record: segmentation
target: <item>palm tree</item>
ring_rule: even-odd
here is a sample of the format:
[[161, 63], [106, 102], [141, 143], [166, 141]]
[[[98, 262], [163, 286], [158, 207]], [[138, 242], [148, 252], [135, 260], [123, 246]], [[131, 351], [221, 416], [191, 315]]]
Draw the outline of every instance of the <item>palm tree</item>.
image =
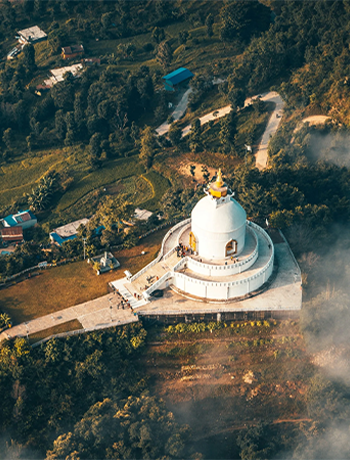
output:
[[6, 313], [1, 313], [0, 316], [0, 327], [10, 327], [11, 323], [11, 317]]

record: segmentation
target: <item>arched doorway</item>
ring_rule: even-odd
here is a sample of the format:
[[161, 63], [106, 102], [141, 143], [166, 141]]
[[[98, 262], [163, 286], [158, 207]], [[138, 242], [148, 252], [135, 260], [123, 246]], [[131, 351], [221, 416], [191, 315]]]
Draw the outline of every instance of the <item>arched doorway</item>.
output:
[[190, 248], [194, 251], [196, 251], [196, 240], [194, 235], [193, 232], [190, 232], [189, 237], [189, 244]]
[[237, 253], [237, 241], [235, 240], [230, 240], [226, 245], [226, 256], [228, 256], [233, 255]]

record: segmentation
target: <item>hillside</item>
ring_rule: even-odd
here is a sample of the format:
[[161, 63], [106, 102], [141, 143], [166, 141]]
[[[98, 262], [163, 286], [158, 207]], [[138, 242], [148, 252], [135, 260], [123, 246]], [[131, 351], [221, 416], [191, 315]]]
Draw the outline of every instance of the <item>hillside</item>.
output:
[[[33, 349], [31, 344], [54, 332], [80, 329], [76, 321], [31, 337], [7, 341], [0, 346], [0, 458], [90, 459], [95, 458], [222, 458], [341, 459], [350, 457], [348, 434], [350, 425], [349, 334], [350, 318], [349, 285], [350, 212], [349, 101], [350, 4], [348, 0], [292, 1], [258, 0], [251, 2], [189, 0], [86, 1], [22, 0], [0, 4], [0, 198], [0, 217], [31, 208], [39, 224], [24, 231], [24, 244], [0, 248], [0, 329], [106, 294], [108, 281], [122, 276], [126, 267], [135, 272], [154, 259], [169, 224], [188, 216], [203, 194], [203, 186], [221, 169], [251, 221], [283, 231], [302, 270], [303, 306], [299, 321], [238, 321], [165, 325], [144, 323], [49, 341]], [[258, 96], [276, 90], [285, 103], [280, 126], [269, 142], [267, 168], [256, 169], [255, 153], [275, 106]], [[116, 271], [97, 278], [84, 259], [110, 249], [123, 265]], [[49, 244], [49, 233], [56, 227], [88, 216], [90, 224], [78, 228], [77, 237], [58, 246]], [[18, 43], [17, 32], [36, 25], [47, 34], [47, 39], [24, 46], [13, 60], [5, 57]], [[195, 74], [173, 91], [165, 91], [162, 77], [182, 66]], [[63, 80], [48, 87], [51, 69], [78, 64], [78, 75], [62, 72]], [[189, 87], [191, 91], [185, 115], [175, 123], [172, 118], [173, 111]], [[43, 261], [54, 268], [13, 279], [8, 278]], [[227, 105], [233, 109], [225, 116], [201, 125], [200, 118]], [[85, 53], [65, 61], [61, 48], [82, 45]], [[154, 213], [147, 222], [134, 219], [136, 206]], [[313, 126], [301, 121], [312, 115], [323, 115], [326, 123]], [[165, 135], [156, 136], [156, 128], [165, 122], [171, 126]], [[251, 106], [243, 106], [247, 98], [254, 96]], [[190, 125], [189, 135], [182, 137], [182, 130]]]

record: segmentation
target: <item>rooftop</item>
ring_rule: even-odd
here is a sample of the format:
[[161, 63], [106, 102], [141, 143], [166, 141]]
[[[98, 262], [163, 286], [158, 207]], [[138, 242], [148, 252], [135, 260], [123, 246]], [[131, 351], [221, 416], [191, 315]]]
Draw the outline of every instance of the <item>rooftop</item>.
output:
[[[70, 66], [66, 66], [59, 68], [55, 69], [51, 69], [50, 72], [52, 76], [50, 78], [51, 86], [59, 82], [64, 81], [64, 76], [67, 72], [71, 72], [74, 77], [78, 76], [83, 70], [83, 66], [80, 62], [79, 64], [75, 64]], [[45, 81], [45, 84], [47, 84], [47, 81]]]
[[47, 34], [37, 26], [32, 26], [32, 27], [18, 31], [18, 34], [22, 37], [28, 42], [34, 42], [42, 39], [47, 38]]
[[1, 229], [1, 233], [2, 237], [11, 236], [22, 236], [23, 238], [23, 228], [20, 226], [16, 227], [9, 227], [3, 228]]
[[62, 47], [62, 51], [63, 51], [65, 55], [73, 54], [77, 53], [81, 53], [84, 52], [84, 48], [83, 45], [71, 45], [73, 46]]
[[78, 220], [65, 225], [57, 228], [53, 230], [54, 231], [50, 233], [56, 233], [59, 237], [64, 238], [68, 238], [73, 236], [77, 234], [78, 229], [80, 225], [84, 225], [85, 226], [89, 222], [89, 218], [84, 218], [79, 220]]
[[36, 219], [35, 215], [29, 210], [25, 210], [27, 211], [20, 211], [16, 214], [10, 215], [6, 217], [3, 219], [6, 224], [5, 225], [12, 227], [22, 223], [27, 222], [31, 220], [36, 220]]
[[135, 209], [134, 218], [141, 220], [147, 221], [149, 218], [153, 213], [150, 211], [143, 209], [137, 208]]
[[189, 78], [192, 78], [194, 75], [191, 71], [186, 68], [182, 67], [174, 71], [163, 77], [161, 78], [169, 82], [169, 81], [174, 85], [179, 83]]

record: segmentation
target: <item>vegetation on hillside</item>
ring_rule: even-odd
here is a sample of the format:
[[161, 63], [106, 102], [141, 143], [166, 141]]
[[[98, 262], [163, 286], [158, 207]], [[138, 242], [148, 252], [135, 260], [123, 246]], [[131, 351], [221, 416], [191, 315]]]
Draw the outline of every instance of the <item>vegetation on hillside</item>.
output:
[[[281, 393], [252, 424], [243, 428], [243, 418], [231, 436], [235, 445], [233, 452], [243, 458], [347, 458], [350, 454], [348, 443], [349, 418], [348, 319], [348, 232], [350, 212], [348, 149], [344, 147], [339, 161], [339, 142], [348, 143], [349, 106], [349, 40], [350, 8], [348, 0], [307, 2], [263, 0], [259, 2], [129, 1], [102, 2], [25, 0], [20, 2], [4, 2], [0, 9], [0, 47], [3, 57], [12, 48], [17, 30], [37, 24], [48, 33], [48, 41], [26, 46], [17, 59], [0, 63], [0, 215], [30, 205], [43, 225], [27, 233], [28, 241], [11, 256], [1, 257], [0, 276], [5, 277], [43, 260], [52, 261], [82, 255], [82, 237], [87, 238], [88, 255], [114, 244], [132, 247], [141, 233], [157, 226], [157, 217], [125, 234], [121, 224], [131, 216], [136, 205], [143, 205], [168, 219], [184, 217], [202, 194], [194, 177], [184, 181], [179, 174], [177, 165], [186, 154], [209, 166], [226, 165], [225, 173], [250, 218], [284, 230], [303, 271], [304, 299], [301, 326], [311, 357], [306, 359], [298, 325], [281, 337], [271, 337], [271, 324], [182, 324], [161, 331], [159, 340], [180, 342], [165, 346], [160, 358], [164, 364], [185, 360], [190, 367], [205, 348], [192, 339], [229, 338], [230, 366], [251, 360], [261, 370], [262, 388], [280, 393], [272, 380], [294, 369], [300, 392], [296, 393], [290, 379], [284, 378]], [[184, 458], [201, 449], [193, 449], [187, 430], [176, 423], [161, 401], [154, 397], [146, 379], [155, 372], [152, 356], [146, 372], [135, 365], [146, 337], [142, 326], [138, 325], [48, 343], [32, 350], [24, 338], [3, 344], [0, 351], [1, 422], [3, 450], [8, 457], [71, 458]], [[269, 144], [269, 168], [259, 172], [244, 145], [257, 145], [271, 110], [258, 99], [251, 108], [242, 110], [245, 98], [275, 88], [286, 101], [285, 122]], [[169, 103], [177, 104], [177, 96], [161, 90], [161, 76], [184, 64], [197, 74], [191, 83], [193, 91], [185, 118], [171, 125], [169, 137], [156, 137], [153, 130], [170, 116]], [[66, 64], [60, 56], [61, 47], [83, 42], [86, 57], [99, 57], [101, 65], [87, 66], [79, 79], [67, 73], [63, 82], [39, 97], [34, 88], [46, 78], [49, 69]], [[42, 252], [49, 230], [70, 220], [95, 214], [90, 227], [80, 229], [78, 238], [49, 254]], [[296, 126], [295, 118], [314, 113], [329, 114], [339, 122], [322, 130]], [[278, 413], [277, 402], [304, 417], [294, 428], [277, 427], [267, 415]], [[229, 103], [233, 109], [230, 115], [201, 127], [198, 117]], [[255, 395], [243, 389], [242, 408], [254, 410]], [[224, 406], [229, 384], [216, 388]], [[191, 123], [190, 134], [182, 140], [181, 129]], [[93, 231], [100, 223], [106, 227], [98, 237]], [[216, 370], [213, 377], [220, 381], [226, 370]], [[206, 413], [215, 413], [216, 407], [203, 405]], [[213, 85], [213, 77], [223, 78], [219, 85]], [[208, 172], [203, 168], [203, 180], [208, 181]], [[171, 159], [177, 168], [167, 169]], [[2, 325], [10, 322], [2, 313]]]

